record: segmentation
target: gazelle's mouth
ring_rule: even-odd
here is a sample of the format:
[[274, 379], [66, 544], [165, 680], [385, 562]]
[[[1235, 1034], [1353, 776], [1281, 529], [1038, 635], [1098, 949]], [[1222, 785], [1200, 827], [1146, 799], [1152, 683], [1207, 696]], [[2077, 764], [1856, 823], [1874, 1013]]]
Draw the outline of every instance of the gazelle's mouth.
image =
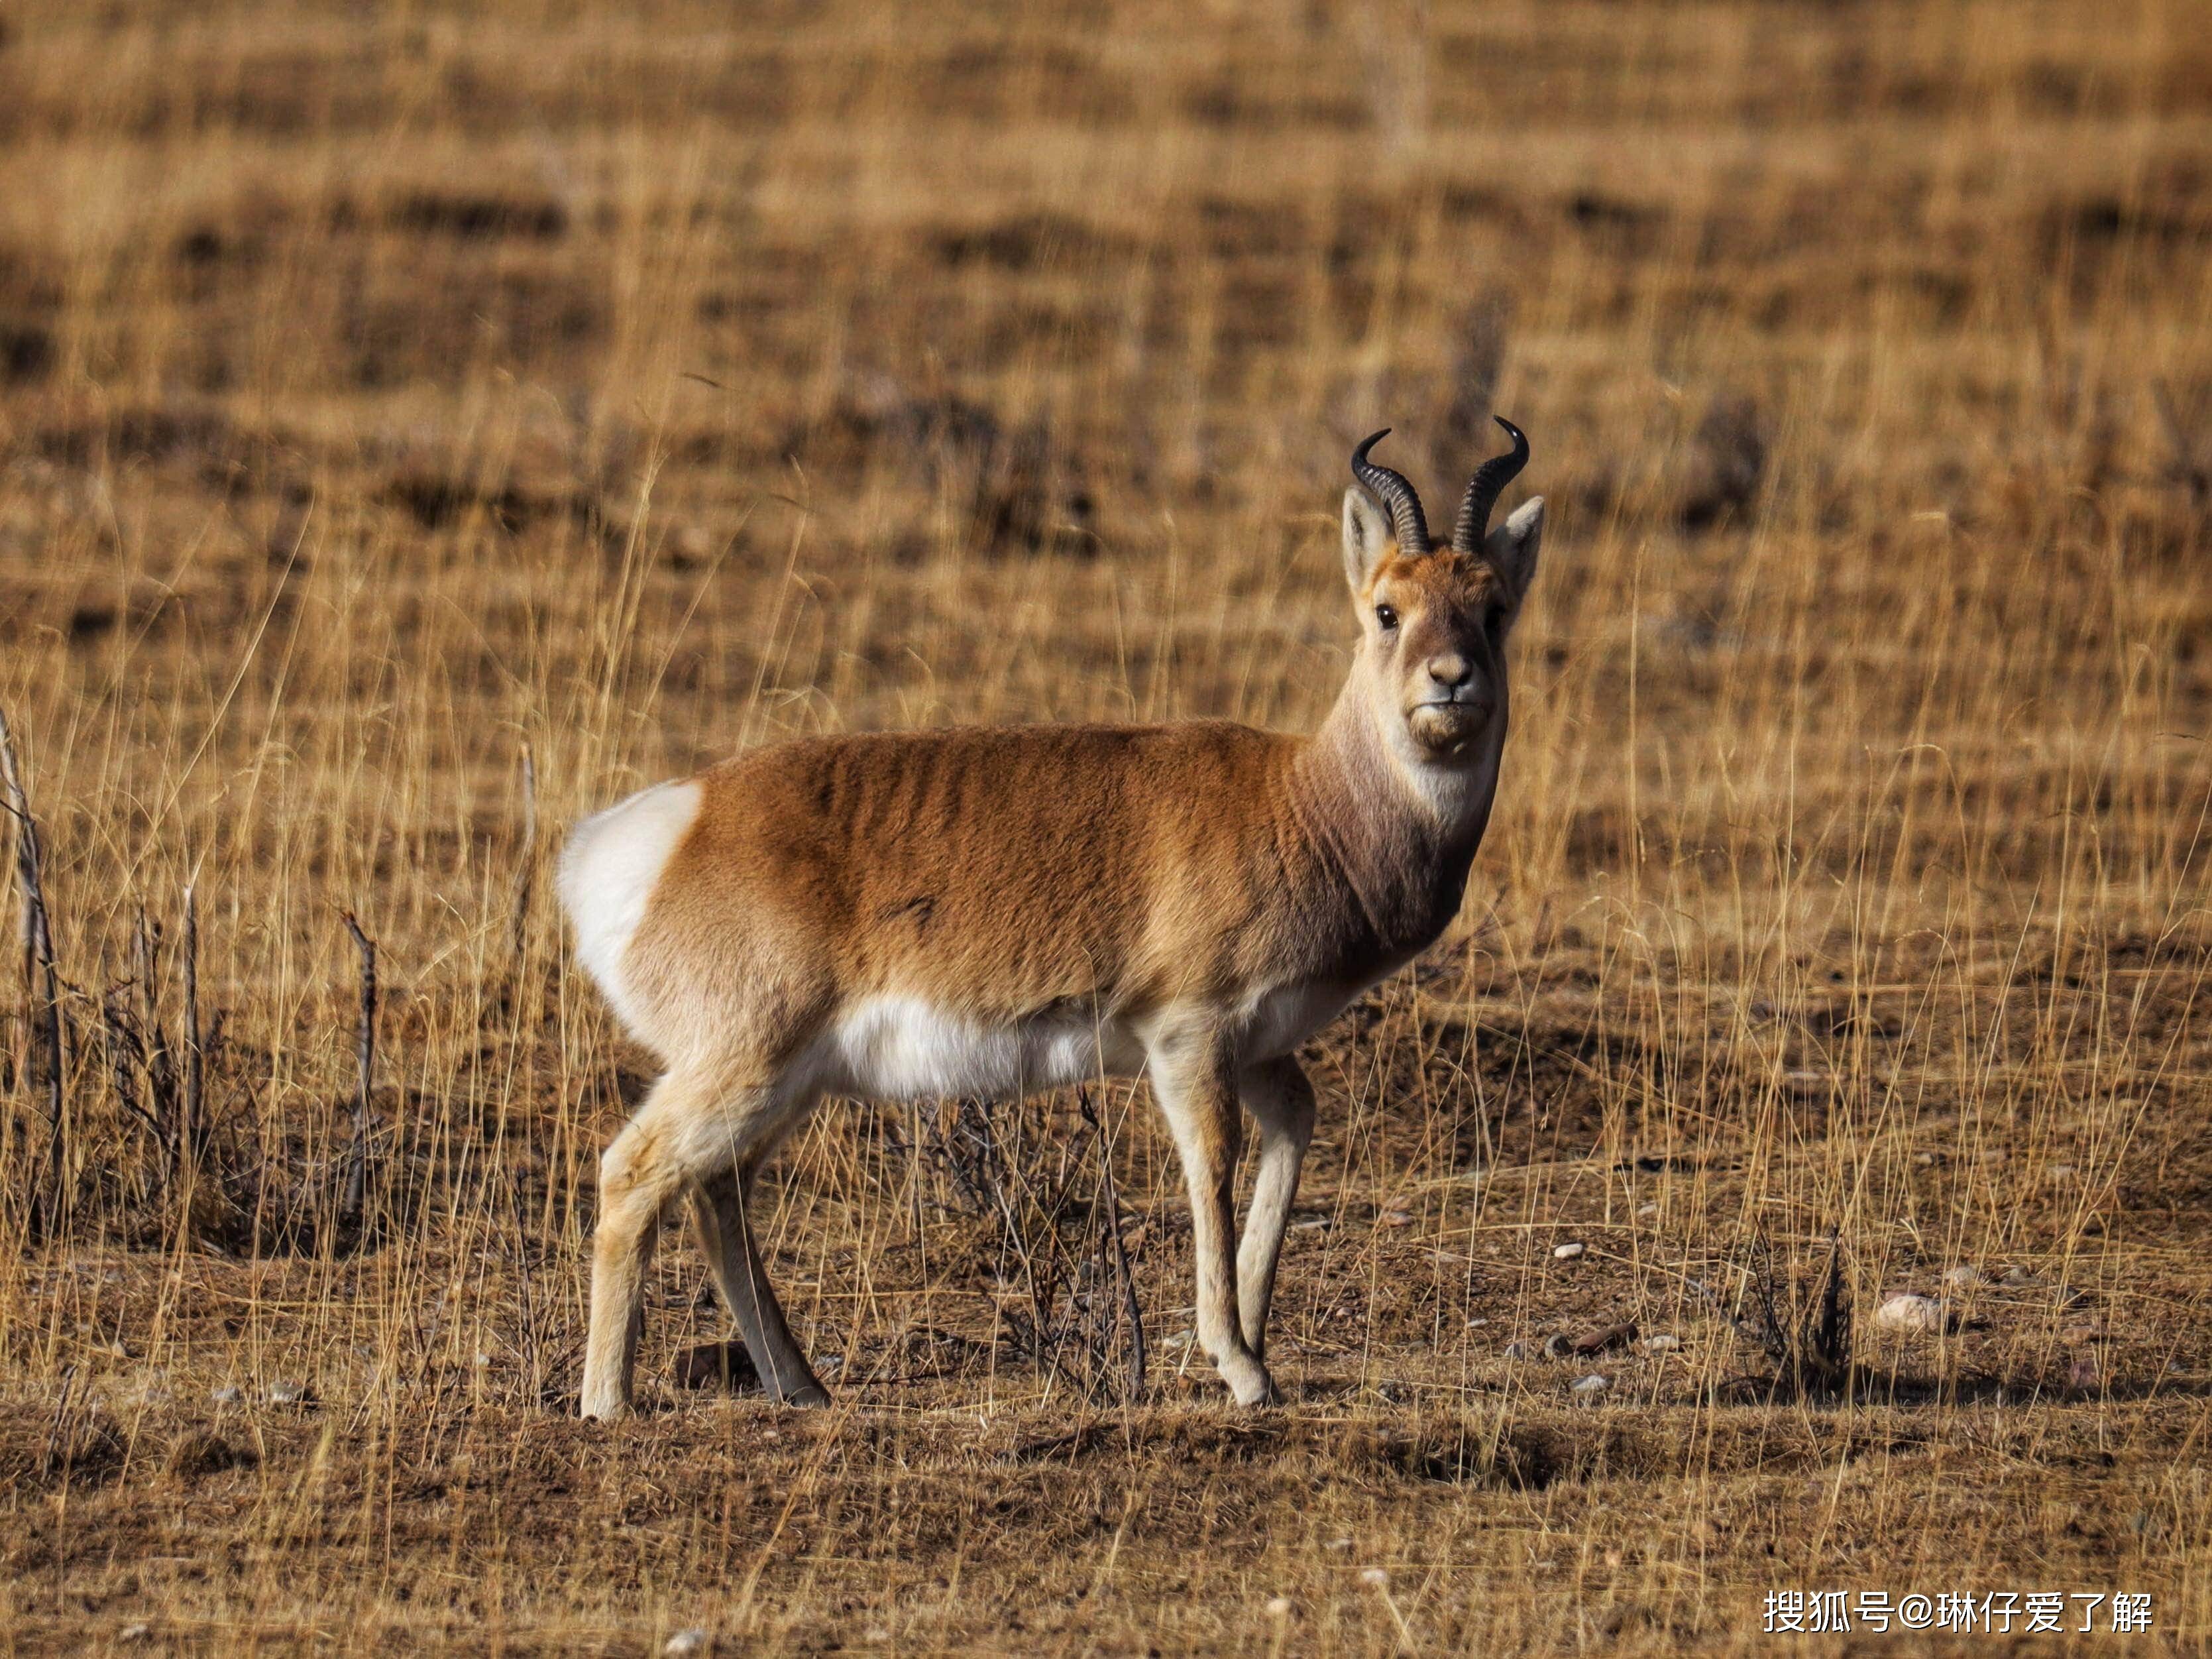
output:
[[1453, 715], [1472, 715], [1479, 717], [1486, 715], [1490, 706], [1489, 701], [1469, 693], [1450, 695], [1424, 700], [1411, 706], [1407, 710], [1408, 717], [1426, 711], [1444, 712]]
[[1485, 709], [1472, 702], [1455, 700], [1423, 702], [1407, 710], [1407, 729], [1415, 741], [1431, 754], [1440, 756], [1460, 752], [1474, 735], [1485, 719]]

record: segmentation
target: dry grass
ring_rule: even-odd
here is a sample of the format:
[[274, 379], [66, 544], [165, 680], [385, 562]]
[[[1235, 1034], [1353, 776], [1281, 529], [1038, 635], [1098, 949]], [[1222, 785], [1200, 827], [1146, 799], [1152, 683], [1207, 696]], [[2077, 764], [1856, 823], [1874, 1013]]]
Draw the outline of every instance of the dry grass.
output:
[[[42, 823], [73, 1053], [62, 1175], [47, 1182], [29, 1005], [9, 975], [0, 1160], [0, 1629], [10, 1650], [98, 1650], [137, 1625], [157, 1646], [633, 1652], [694, 1625], [764, 1650], [1485, 1651], [1758, 1647], [1766, 1590], [2150, 1592], [2160, 1646], [2201, 1651], [2212, 1628], [2206, 848], [2212, 808], [2212, 49], [2192, 4], [1249, 6], [690, 8], [31, 4], [0, 15], [0, 689]], [[1315, 1046], [1324, 1116], [1278, 1304], [1283, 1413], [1237, 1414], [1187, 1354], [1187, 1255], [1170, 1153], [1139, 1088], [1107, 1092], [1156, 1382], [1126, 1407], [1026, 1358], [998, 1314], [1021, 1297], [1005, 1244], [915, 1145], [933, 1115], [830, 1108], [792, 1156], [773, 1251], [811, 1351], [842, 1355], [836, 1408], [805, 1418], [672, 1386], [677, 1349], [720, 1334], [689, 1245], [665, 1252], [645, 1355], [648, 1415], [613, 1433], [574, 1419], [592, 1158], [642, 1082], [525, 872], [571, 816], [635, 784], [780, 733], [973, 720], [1320, 715], [1349, 641], [1332, 527], [1349, 441], [1380, 423], [1447, 500], [1494, 405], [1527, 427], [1556, 516], [1519, 663], [1505, 787], [1459, 930]], [[196, 884], [208, 1067], [202, 1142], [171, 1179], [160, 1139], [119, 1102], [100, 1036], [103, 996], [177, 1038], [181, 891]], [[1808, 1301], [1835, 1229], [1858, 1320], [1853, 1378], [1797, 1395], [1732, 1322], [1754, 1276]], [[380, 945], [385, 996], [366, 1215], [340, 1213], [354, 1104], [352, 910]], [[1942, 1337], [1876, 1329], [1881, 1295], [1984, 1268]], [[1681, 1346], [1562, 1363], [1508, 1350], [1629, 1320]], [[167, 928], [151, 1021], [131, 942], [140, 905]], [[524, 844], [524, 747], [535, 757], [542, 847]]]

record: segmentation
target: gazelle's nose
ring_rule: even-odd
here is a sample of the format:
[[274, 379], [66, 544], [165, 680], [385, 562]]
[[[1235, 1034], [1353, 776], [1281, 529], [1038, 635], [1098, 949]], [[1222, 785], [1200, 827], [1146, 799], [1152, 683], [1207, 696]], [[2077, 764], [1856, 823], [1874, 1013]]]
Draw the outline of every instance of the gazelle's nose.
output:
[[1457, 690], [1466, 685], [1472, 678], [1472, 665], [1466, 658], [1455, 652], [1431, 658], [1426, 665], [1429, 677], [1439, 686], [1451, 690]]

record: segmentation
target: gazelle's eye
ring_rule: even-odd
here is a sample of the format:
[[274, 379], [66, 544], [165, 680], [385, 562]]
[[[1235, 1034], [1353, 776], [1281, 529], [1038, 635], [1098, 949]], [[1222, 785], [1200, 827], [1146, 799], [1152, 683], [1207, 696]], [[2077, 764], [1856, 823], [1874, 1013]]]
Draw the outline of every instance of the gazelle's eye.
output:
[[1399, 620], [1397, 613], [1394, 608], [1387, 605], [1376, 606], [1374, 613], [1380, 627], [1386, 632], [1394, 630], [1397, 628]]

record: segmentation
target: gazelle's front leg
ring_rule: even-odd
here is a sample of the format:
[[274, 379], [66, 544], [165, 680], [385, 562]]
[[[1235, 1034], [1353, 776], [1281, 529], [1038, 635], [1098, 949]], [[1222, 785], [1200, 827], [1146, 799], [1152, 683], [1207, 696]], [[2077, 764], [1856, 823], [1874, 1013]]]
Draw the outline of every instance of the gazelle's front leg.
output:
[[1285, 1055], [1246, 1068], [1237, 1081], [1243, 1103], [1259, 1125], [1261, 1145], [1255, 1187], [1237, 1256], [1237, 1295], [1244, 1341], [1255, 1358], [1264, 1361], [1266, 1329], [1281, 1247], [1304, 1155], [1311, 1139], [1316, 1116], [1315, 1097], [1309, 1080], [1294, 1058]]
[[1267, 1370], [1247, 1344], [1237, 1311], [1233, 1178], [1241, 1141], [1241, 1118], [1228, 1055], [1212, 1040], [1170, 1040], [1153, 1047], [1150, 1058], [1154, 1090], [1180, 1152], [1190, 1197], [1195, 1267], [1198, 1337], [1237, 1401], [1244, 1406], [1270, 1402], [1277, 1397]]

